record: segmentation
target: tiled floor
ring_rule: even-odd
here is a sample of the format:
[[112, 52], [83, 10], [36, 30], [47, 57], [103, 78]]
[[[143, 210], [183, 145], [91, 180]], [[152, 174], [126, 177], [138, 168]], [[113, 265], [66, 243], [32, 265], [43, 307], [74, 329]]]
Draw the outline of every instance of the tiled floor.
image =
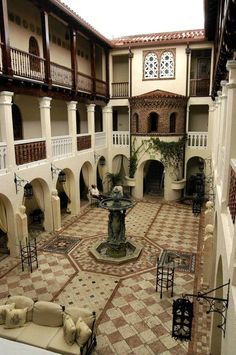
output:
[[[97, 346], [93, 354], [110, 355], [135, 354], [139, 355], [154, 354], [172, 355], [197, 354], [206, 355], [208, 351], [208, 345], [207, 328], [209, 324], [202, 305], [198, 306], [199, 315], [195, 315], [195, 329], [194, 340], [190, 343], [179, 343], [171, 337], [172, 317], [172, 299], [169, 292], [165, 291], [161, 300], [160, 294], [155, 291], [156, 273], [156, 261], [163, 249], [179, 251], [197, 254], [195, 273], [176, 271], [175, 277], [174, 298], [185, 293], [193, 293], [195, 288], [200, 287], [201, 257], [201, 218], [193, 216], [189, 206], [170, 204], [153, 200], [138, 201], [126, 216], [126, 237], [143, 247], [141, 255], [138, 260], [121, 265], [113, 265], [105, 263], [98, 263], [90, 253], [90, 247], [98, 241], [106, 239], [107, 231], [108, 211], [98, 208], [85, 208], [80, 216], [67, 216], [64, 220], [64, 225], [59, 236], [71, 239], [71, 246], [62, 239], [54, 251], [49, 242], [56, 236], [43, 232], [39, 237], [39, 268], [34, 270], [32, 274], [27, 271], [21, 272], [20, 261], [9, 257], [0, 261], [0, 303], [4, 302], [8, 294], [24, 294], [34, 298], [46, 300], [53, 300], [65, 305], [75, 305], [88, 307], [96, 311], [98, 319], [97, 326]], [[205, 328], [198, 326], [204, 318]]]

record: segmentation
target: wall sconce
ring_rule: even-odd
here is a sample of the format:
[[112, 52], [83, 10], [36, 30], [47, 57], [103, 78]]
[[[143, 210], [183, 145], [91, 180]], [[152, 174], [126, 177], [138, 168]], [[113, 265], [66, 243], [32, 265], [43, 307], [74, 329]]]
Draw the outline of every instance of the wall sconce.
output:
[[99, 164], [100, 166], [104, 166], [106, 163], [106, 161], [104, 157], [102, 156], [99, 160]]
[[[173, 301], [173, 309], [172, 313], [173, 315], [172, 332], [172, 336], [177, 340], [186, 341], [191, 340], [192, 325], [193, 313], [193, 303], [187, 297], [192, 297], [197, 299], [198, 302], [201, 299], [208, 301], [209, 308], [206, 313], [217, 312], [222, 318], [222, 323], [217, 325], [222, 331], [225, 338], [226, 325], [228, 304], [229, 302], [229, 295], [230, 279], [228, 283], [224, 284], [204, 293], [200, 292], [196, 294], [189, 294], [183, 295], [183, 297]], [[228, 287], [227, 294], [226, 298], [223, 298], [208, 296], [211, 292], [224, 288], [226, 286]], [[219, 303], [221, 304], [219, 307]]]
[[59, 182], [66, 182], [66, 173], [62, 170], [58, 168], [52, 164], [51, 163], [51, 168], [52, 178], [53, 180], [54, 174], [58, 174], [58, 178]]
[[16, 189], [16, 193], [18, 193], [19, 189], [19, 187], [23, 187], [22, 184], [26, 182], [26, 184], [24, 186], [24, 197], [28, 198], [32, 198], [33, 194], [33, 189], [32, 185], [29, 181], [22, 179], [18, 176], [17, 176], [15, 172], [14, 177], [14, 181]]

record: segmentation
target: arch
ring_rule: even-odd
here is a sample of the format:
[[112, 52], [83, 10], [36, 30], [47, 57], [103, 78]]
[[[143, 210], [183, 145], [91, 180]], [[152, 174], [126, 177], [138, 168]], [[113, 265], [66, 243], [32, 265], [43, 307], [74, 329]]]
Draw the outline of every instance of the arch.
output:
[[29, 40], [29, 53], [33, 55], [34, 56], [30, 56], [30, 70], [37, 72], [40, 72], [40, 59], [39, 61], [40, 54], [39, 47], [37, 39], [33, 36], [31, 36]]
[[77, 108], [76, 113], [76, 133], [79, 134], [81, 133], [81, 129], [80, 126], [81, 122], [79, 110]]
[[148, 121], [148, 133], [157, 132], [158, 132], [158, 125], [159, 117], [157, 113], [156, 112], [152, 112], [149, 114]]
[[143, 193], [146, 194], [163, 195], [164, 181], [164, 165], [158, 160], [146, 160], [143, 166]]
[[[217, 312], [214, 312], [213, 315], [212, 331], [211, 344], [211, 354], [217, 355], [221, 355], [222, 332], [222, 330], [216, 326], [222, 323], [222, 319], [221, 315]], [[223, 277], [223, 269], [222, 256], [220, 256], [218, 260], [217, 270], [216, 277], [216, 287], [220, 286], [224, 284]], [[223, 288], [221, 288], [215, 291], [215, 297], [223, 299]], [[218, 309], [222, 307], [223, 303], [222, 302], [217, 304]]]
[[158, 59], [156, 54], [152, 52], [150, 52], [145, 56], [144, 65], [144, 78], [147, 79], [154, 79], [158, 78]]
[[19, 108], [16, 104], [13, 103], [12, 108], [12, 116], [13, 128], [14, 140], [22, 140], [23, 138], [23, 134], [22, 119], [21, 112]]
[[76, 201], [75, 202], [76, 196], [76, 194], [72, 192], [76, 191], [75, 188], [75, 178], [74, 174], [72, 170], [68, 168], [66, 168], [62, 170], [66, 175], [66, 180], [65, 182], [61, 182], [58, 177], [58, 180], [57, 178], [56, 188], [58, 192], [58, 196], [60, 197], [60, 204], [61, 214], [66, 213], [70, 214], [71, 213], [75, 213], [76, 209], [75, 207]]
[[0, 234], [0, 259], [5, 256], [3, 255], [8, 255], [9, 253], [13, 256], [15, 256], [17, 252], [16, 247], [17, 243], [16, 242], [16, 237], [15, 220], [14, 216], [13, 207], [9, 199], [4, 195], [0, 193], [0, 211], [2, 210], [2, 212], [0, 212], [0, 219], [5, 219], [5, 221], [1, 221]]
[[85, 161], [87, 162], [84, 162], [79, 172], [79, 192], [80, 204], [81, 206], [88, 202], [87, 194], [90, 187], [93, 182], [93, 169], [92, 165], [89, 161]]
[[160, 61], [160, 78], [174, 78], [174, 56], [172, 52], [170, 51], [166, 51], [162, 53]]
[[104, 156], [100, 156], [98, 161], [97, 168], [96, 180], [96, 184], [98, 188], [98, 190], [103, 192], [104, 186], [105, 175], [106, 165], [106, 160]]
[[34, 178], [31, 182], [33, 189], [33, 197], [30, 199], [23, 197], [23, 204], [26, 208], [26, 213], [28, 217], [28, 228], [29, 232], [35, 230], [44, 230], [49, 231], [53, 230], [52, 212], [51, 203], [51, 195], [50, 190], [48, 184], [44, 179], [40, 178]]
[[169, 121], [169, 132], [171, 133], [175, 133], [176, 131], [176, 113], [174, 112], [170, 114]]
[[200, 168], [202, 160], [203, 159], [199, 156], [193, 156], [187, 161], [186, 168], [186, 193], [188, 196], [192, 196], [196, 191], [196, 180], [197, 174], [201, 174]]

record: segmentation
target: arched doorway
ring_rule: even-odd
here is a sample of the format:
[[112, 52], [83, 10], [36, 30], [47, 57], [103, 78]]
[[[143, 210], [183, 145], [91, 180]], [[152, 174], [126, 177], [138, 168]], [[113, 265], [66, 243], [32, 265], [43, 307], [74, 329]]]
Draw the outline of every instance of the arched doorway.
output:
[[87, 162], [85, 162], [82, 167], [80, 171], [79, 180], [80, 198], [80, 206], [82, 206], [88, 203], [88, 193], [92, 183], [92, 167], [91, 163]]
[[103, 156], [101, 156], [98, 161], [97, 167], [96, 182], [97, 187], [100, 192], [103, 192], [104, 186], [103, 187], [105, 178], [106, 160], [105, 159]]
[[10, 254], [13, 256], [16, 255], [17, 250], [16, 245], [16, 234], [13, 209], [11, 203], [7, 197], [1, 194], [0, 195], [0, 261], [4, 258]]
[[5, 257], [10, 254], [10, 251], [8, 247], [8, 224], [6, 207], [3, 200], [1, 198], [0, 200], [0, 261]]
[[156, 195], [163, 196], [164, 192], [164, 165], [159, 161], [153, 160], [149, 160], [145, 162], [143, 169], [143, 193], [146, 194], [151, 194]]
[[192, 196], [195, 192], [196, 194], [196, 183], [198, 175], [203, 173], [204, 167], [204, 161], [201, 157], [197, 156], [194, 156], [188, 160], [186, 168], [186, 176], [187, 180], [186, 185], [186, 195], [188, 196]]
[[[221, 355], [221, 351], [222, 333], [223, 333], [221, 329], [216, 326], [220, 325], [222, 322], [222, 317], [220, 313], [214, 311], [213, 316], [212, 330], [211, 347], [211, 354], [214, 355]], [[220, 256], [217, 269], [216, 280], [216, 287], [220, 286], [224, 284], [223, 279], [223, 272], [222, 257]], [[215, 293], [215, 297], [218, 298], [222, 299], [223, 297], [223, 288], [219, 288]], [[218, 302], [217, 304], [217, 308], [223, 307], [223, 302]]]

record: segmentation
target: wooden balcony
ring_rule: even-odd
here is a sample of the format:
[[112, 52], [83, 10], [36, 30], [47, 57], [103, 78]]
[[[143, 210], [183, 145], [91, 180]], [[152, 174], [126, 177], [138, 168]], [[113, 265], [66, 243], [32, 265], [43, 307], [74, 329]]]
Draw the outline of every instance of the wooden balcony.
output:
[[16, 164], [19, 165], [30, 163], [41, 160], [46, 159], [46, 143], [44, 139], [32, 139], [21, 141], [15, 142], [15, 150]]
[[189, 95], [192, 96], [209, 96], [210, 84], [210, 80], [209, 78], [205, 79], [197, 78], [199, 79], [190, 79], [190, 91]]
[[89, 134], [80, 134], [78, 135], [77, 136], [77, 151], [79, 151], [91, 148], [91, 135]]
[[128, 83], [129, 82], [120, 82], [118, 83], [112, 83], [112, 96], [113, 98], [117, 98], [128, 97], [129, 96]]
[[[45, 59], [23, 51], [15, 48], [10, 47], [11, 65], [13, 73], [13, 76], [30, 79], [35, 81], [46, 82], [45, 68], [46, 64]], [[108, 95], [108, 87], [106, 82], [101, 80], [92, 78], [92, 77], [82, 73], [78, 71], [77, 76], [77, 91], [86, 92], [84, 93], [93, 94], [105, 97]], [[50, 61], [50, 69], [51, 73], [52, 85], [73, 89], [73, 74], [72, 69], [63, 66]], [[4, 71], [3, 70], [3, 53], [2, 48], [4, 44], [0, 43], [0, 72]]]

